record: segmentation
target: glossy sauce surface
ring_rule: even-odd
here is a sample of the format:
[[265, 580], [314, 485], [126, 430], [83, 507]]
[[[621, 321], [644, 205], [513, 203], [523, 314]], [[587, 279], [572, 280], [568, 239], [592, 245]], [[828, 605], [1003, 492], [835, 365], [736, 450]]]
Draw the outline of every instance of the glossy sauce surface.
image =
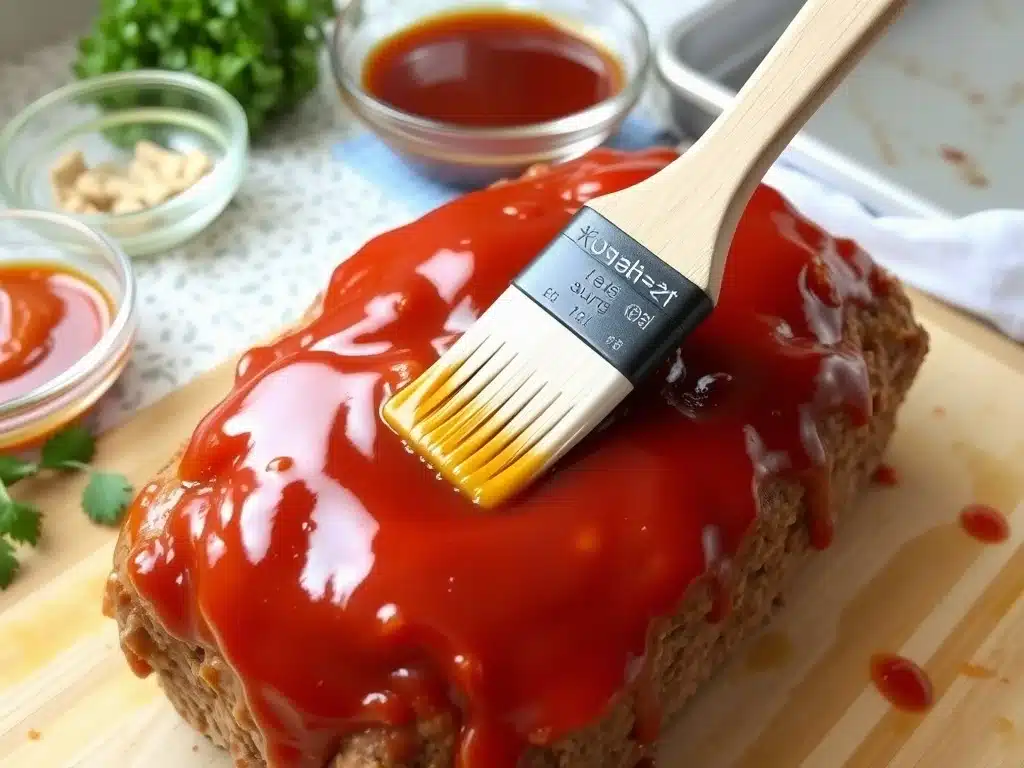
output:
[[[321, 766], [345, 734], [374, 725], [400, 730], [418, 718], [447, 713], [458, 726], [460, 768], [512, 768], [529, 744], [547, 744], [601, 716], [623, 686], [642, 686], [645, 640], [652, 619], [671, 614], [695, 579], [723, 582], [738, 546], [757, 516], [762, 484], [776, 474], [791, 477], [806, 487], [811, 541], [821, 548], [831, 541], [827, 453], [817, 426], [824, 414], [841, 411], [863, 424], [872, 409], [863, 357], [841, 340], [844, 305], [886, 290], [889, 283], [852, 244], [834, 241], [792, 215], [778, 193], [759, 189], [738, 230], [718, 308], [656, 376], [628, 399], [612, 423], [585, 441], [548, 476], [494, 514], [470, 506], [406, 449], [378, 418], [382, 401], [433, 363], [588, 198], [636, 183], [666, 165], [675, 153], [660, 149], [633, 154], [600, 150], [556, 170], [465, 196], [400, 229], [378, 236], [334, 272], [320, 311], [305, 327], [242, 358], [233, 392], [197, 427], [175, 478], [146, 487], [129, 512], [127, 575], [171, 632], [185, 640], [217, 644], [242, 681], [274, 766]], [[710, 621], [730, 611], [727, 591], [717, 588]]]
[[932, 706], [934, 698], [933, 686], [926, 672], [913, 661], [894, 654], [882, 653], [874, 656], [871, 661], [871, 675], [877, 689], [897, 709], [909, 712], [925, 712]]
[[960, 513], [960, 525], [970, 535], [981, 542], [989, 544], [997, 544], [1006, 541], [1010, 535], [1010, 525], [1008, 519], [998, 510], [988, 505], [980, 504], [971, 504], [964, 507]]
[[879, 485], [892, 487], [899, 484], [899, 474], [895, 468], [891, 465], [882, 463], [878, 465], [872, 475], [872, 481]]
[[23, 395], [64, 372], [85, 355], [102, 337], [110, 322], [110, 304], [106, 297], [93, 285], [74, 273], [59, 270], [51, 265], [24, 264], [0, 267], [0, 403]]
[[580, 112], [614, 95], [623, 87], [623, 67], [609, 53], [542, 16], [513, 10], [474, 10], [436, 16], [386, 39], [371, 52], [364, 67], [363, 87], [376, 98], [404, 112], [442, 122], [471, 127], [508, 127], [540, 123]]

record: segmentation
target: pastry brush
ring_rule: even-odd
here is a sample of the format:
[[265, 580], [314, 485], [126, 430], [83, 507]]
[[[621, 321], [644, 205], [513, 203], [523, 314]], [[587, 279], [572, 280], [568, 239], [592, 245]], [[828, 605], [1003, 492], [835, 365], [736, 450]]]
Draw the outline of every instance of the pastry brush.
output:
[[795, 134], [903, 6], [902, 0], [809, 0], [728, 108], [689, 151], [638, 185], [587, 201], [562, 232], [437, 362], [384, 403], [383, 418], [416, 451], [473, 501], [487, 507], [499, 504], [528, 485], [599, 424], [646, 374], [663, 362], [684, 337], [711, 312], [718, 298], [729, 246], [741, 214], [762, 177]]

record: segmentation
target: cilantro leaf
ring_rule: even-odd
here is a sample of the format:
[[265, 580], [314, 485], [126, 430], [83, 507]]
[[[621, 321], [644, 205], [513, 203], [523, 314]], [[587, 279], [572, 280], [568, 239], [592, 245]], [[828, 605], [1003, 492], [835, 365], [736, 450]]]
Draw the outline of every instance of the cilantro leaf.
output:
[[29, 544], [33, 546], [37, 544], [41, 529], [41, 513], [33, 506], [13, 501], [0, 505], [0, 534], [5, 535], [15, 542]]
[[14, 547], [4, 538], [0, 536], [0, 589], [6, 589], [12, 582], [19, 568], [19, 563], [15, 555]]
[[95, 453], [95, 441], [88, 429], [80, 425], [72, 425], [53, 435], [45, 443], [42, 448], [40, 466], [49, 469], [81, 469], [83, 465], [91, 461]]
[[20, 480], [35, 474], [38, 470], [38, 465], [32, 462], [13, 456], [6, 456], [0, 455], [0, 482], [7, 486], [11, 486]]
[[[319, 75], [318, 59], [325, 39], [323, 25], [336, 15], [333, 0], [111, 0], [101, 0], [90, 34], [79, 42], [78, 55], [73, 70], [80, 79], [105, 73], [150, 68], [185, 70], [219, 84], [238, 100], [247, 116], [251, 134], [255, 139], [271, 119], [288, 111], [316, 87]], [[104, 109], [123, 109], [127, 107], [174, 107], [175, 94], [142, 92], [102, 96], [96, 99]], [[122, 127], [105, 131], [114, 133], [118, 141], [133, 141], [137, 138]], [[149, 139], [162, 143], [153, 127], [145, 126]]]
[[82, 506], [88, 517], [95, 522], [108, 525], [116, 524], [120, 517], [121, 513], [130, 501], [132, 490], [131, 486], [124, 476], [116, 473], [93, 472], [82, 496]]
[[115, 524], [131, 498], [132, 488], [124, 475], [94, 471], [89, 463], [96, 452], [95, 438], [84, 426], [76, 425], [68, 427], [53, 435], [43, 444], [38, 464], [14, 456], [0, 456], [0, 589], [5, 589], [14, 579], [20, 567], [16, 554], [16, 544], [36, 546], [41, 535], [42, 513], [34, 505], [14, 500], [8, 490], [8, 486], [43, 470], [71, 470], [89, 472], [90, 478], [81, 498], [82, 508], [93, 522], [110, 525]]

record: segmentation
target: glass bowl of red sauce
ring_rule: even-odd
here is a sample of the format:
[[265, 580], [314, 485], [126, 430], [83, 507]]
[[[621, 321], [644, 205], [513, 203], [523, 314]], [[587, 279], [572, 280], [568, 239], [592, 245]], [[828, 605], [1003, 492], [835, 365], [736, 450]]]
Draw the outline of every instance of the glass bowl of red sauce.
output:
[[460, 0], [352, 0], [337, 20], [331, 48], [332, 68], [341, 96], [353, 112], [390, 147], [432, 177], [463, 186], [478, 186], [517, 175], [533, 164], [561, 162], [583, 154], [608, 139], [639, 99], [650, 64], [650, 39], [642, 18], [627, 0], [522, 0], [471, 2]]
[[87, 413], [119, 376], [129, 356], [136, 329], [136, 284], [128, 258], [115, 241], [71, 217], [49, 212], [0, 209], [0, 452], [31, 446]]

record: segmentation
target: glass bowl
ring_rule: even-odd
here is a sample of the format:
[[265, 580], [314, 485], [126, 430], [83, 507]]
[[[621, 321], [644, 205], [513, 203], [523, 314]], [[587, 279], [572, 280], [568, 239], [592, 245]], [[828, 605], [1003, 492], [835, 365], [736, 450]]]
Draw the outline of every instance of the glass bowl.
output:
[[33, 445], [87, 412], [118, 378], [128, 359], [137, 327], [136, 286], [130, 260], [112, 239], [71, 217], [42, 211], [0, 210], [0, 265], [26, 263], [55, 266], [82, 276], [102, 290], [111, 303], [111, 321], [106, 331], [95, 346], [63, 373], [19, 397], [0, 402], [0, 452]]
[[[73, 83], [42, 97], [14, 118], [0, 133], [0, 193], [11, 208], [48, 210], [71, 216], [112, 237], [132, 256], [143, 256], [169, 249], [200, 232], [228, 205], [240, 185], [248, 157], [248, 129], [244, 111], [234, 98], [216, 84], [187, 73], [151, 70], [142, 70], [104, 75]], [[50, 169], [59, 158], [73, 150], [82, 150], [89, 168], [104, 162], [125, 164], [130, 160], [136, 139], [147, 138], [181, 153], [198, 148], [213, 160], [214, 168], [190, 189], [150, 209], [126, 214], [70, 214], [60, 209], [50, 187]]]
[[[640, 97], [650, 64], [650, 41], [642, 16], [625, 0], [369, 0], [352, 0], [338, 17], [330, 50], [333, 73], [343, 100], [386, 144], [431, 177], [462, 186], [482, 186], [501, 178], [515, 177], [532, 164], [566, 161], [600, 145], [614, 132]], [[398, 110], [378, 100], [363, 88], [363, 69], [370, 53], [383, 41], [425, 19], [460, 10], [487, 10], [497, 8], [540, 14], [613, 54], [623, 66], [624, 86], [615, 95], [583, 111], [548, 122], [510, 128], [469, 128], [428, 119]]]

